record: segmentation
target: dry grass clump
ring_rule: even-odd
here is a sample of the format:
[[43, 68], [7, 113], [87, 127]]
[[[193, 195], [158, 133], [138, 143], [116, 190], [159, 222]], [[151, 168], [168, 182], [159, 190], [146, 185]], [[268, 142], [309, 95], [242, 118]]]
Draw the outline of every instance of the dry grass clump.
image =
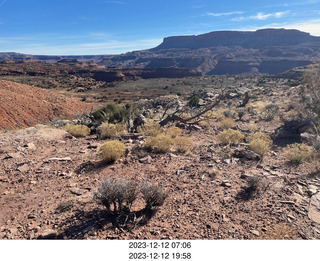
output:
[[297, 231], [291, 228], [286, 224], [285, 223], [281, 223], [271, 227], [267, 227], [265, 232], [260, 231], [258, 239], [269, 240], [291, 240], [296, 239], [297, 235]]
[[63, 129], [67, 131], [70, 134], [75, 137], [84, 137], [89, 135], [90, 134], [90, 130], [87, 126], [83, 125], [75, 125], [67, 124]]
[[185, 153], [191, 149], [192, 147], [192, 141], [185, 137], [179, 136], [175, 138], [173, 142], [174, 142], [174, 146], [177, 152], [184, 153]]
[[181, 129], [177, 127], [173, 126], [174, 127], [170, 127], [167, 131], [167, 133], [166, 131], [167, 135], [171, 136], [171, 138], [175, 138], [181, 134]]
[[226, 118], [221, 118], [220, 121], [220, 125], [223, 129], [227, 129], [231, 128], [235, 126], [235, 123], [233, 119], [231, 118], [230, 118], [224, 117]]
[[312, 154], [312, 150], [310, 146], [304, 144], [294, 143], [295, 144], [288, 145], [285, 150], [285, 155], [289, 163], [295, 165], [299, 165], [311, 159], [313, 152]]
[[250, 149], [256, 153], [262, 158], [270, 149], [272, 144], [272, 140], [270, 138], [267, 134], [260, 132], [256, 132], [258, 133], [251, 134], [248, 139], [249, 141], [249, 145]]
[[140, 133], [145, 136], [149, 136], [154, 137], [162, 133], [163, 131], [163, 130], [159, 124], [160, 123], [150, 120], [149, 120], [143, 125], [138, 127], [137, 130]]
[[210, 120], [202, 120], [198, 122], [198, 125], [203, 128], [205, 129], [209, 129], [209, 128], [211, 124]]
[[218, 138], [221, 144], [237, 145], [243, 141], [244, 137], [244, 136], [240, 131], [231, 129], [230, 129], [222, 131], [218, 134]]
[[111, 140], [106, 142], [100, 147], [99, 152], [99, 157], [102, 161], [107, 163], [109, 162], [113, 162], [121, 158], [125, 151], [125, 145], [119, 141], [117, 140]]
[[154, 150], [156, 152], [161, 153], [165, 153], [169, 151], [170, 150], [173, 143], [173, 142], [172, 138], [168, 135], [162, 134], [160, 134], [155, 137], [151, 137], [147, 138], [145, 145], [145, 148]]
[[98, 134], [99, 134], [102, 139], [112, 139], [117, 137], [126, 132], [126, 127], [124, 124], [116, 123], [118, 124], [113, 124], [105, 122], [106, 123], [102, 123], [97, 129]]

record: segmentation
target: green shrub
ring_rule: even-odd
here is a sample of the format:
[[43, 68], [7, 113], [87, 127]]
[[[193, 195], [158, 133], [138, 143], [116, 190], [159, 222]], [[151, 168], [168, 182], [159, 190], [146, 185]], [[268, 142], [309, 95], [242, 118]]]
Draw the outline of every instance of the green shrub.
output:
[[242, 142], [244, 138], [244, 136], [240, 131], [231, 129], [227, 129], [229, 130], [224, 130], [224, 131], [219, 133], [218, 136], [218, 138], [221, 144], [223, 144], [236, 145]]
[[188, 106], [192, 108], [200, 106], [199, 105], [200, 99], [198, 95], [193, 95], [195, 96], [192, 96], [188, 102]]
[[111, 123], [121, 122], [125, 120], [127, 117], [129, 113], [130, 106], [128, 106], [120, 107], [115, 104], [116, 103], [110, 102], [103, 107], [98, 109], [92, 113], [93, 117], [97, 120], [101, 120], [110, 122]]
[[71, 125], [69, 124], [62, 128], [65, 130], [70, 134], [75, 137], [84, 137], [89, 135], [90, 134], [90, 130], [87, 126], [83, 125]]
[[145, 148], [154, 150], [155, 152], [164, 153], [168, 152], [170, 150], [173, 143], [173, 141], [171, 137], [167, 135], [163, 134], [160, 134], [155, 137], [150, 137], [146, 140], [145, 147]]
[[113, 162], [121, 158], [125, 151], [125, 145], [119, 141], [117, 140], [109, 140], [111, 141], [107, 141], [100, 147], [99, 152], [99, 157], [102, 161], [107, 163], [109, 162]]
[[192, 148], [192, 141], [186, 137], [178, 136], [173, 140], [175, 149], [177, 150], [177, 152], [185, 153]]

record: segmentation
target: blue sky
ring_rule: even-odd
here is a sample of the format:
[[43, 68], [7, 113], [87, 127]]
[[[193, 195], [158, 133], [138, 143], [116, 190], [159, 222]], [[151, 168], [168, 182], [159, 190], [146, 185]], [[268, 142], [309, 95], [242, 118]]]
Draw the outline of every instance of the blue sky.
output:
[[164, 37], [175, 35], [191, 35], [205, 33], [218, 30], [254, 30], [264, 28], [279, 28], [298, 29], [320, 37], [320, 0], [253, 1], [220, 0], [213, 1], [205, 0], [79, 0], [0, 0], [0, 52], [17, 52], [31, 54], [64, 55], [111, 54], [119, 54], [134, 50], [140, 50], [154, 47], [161, 43]]

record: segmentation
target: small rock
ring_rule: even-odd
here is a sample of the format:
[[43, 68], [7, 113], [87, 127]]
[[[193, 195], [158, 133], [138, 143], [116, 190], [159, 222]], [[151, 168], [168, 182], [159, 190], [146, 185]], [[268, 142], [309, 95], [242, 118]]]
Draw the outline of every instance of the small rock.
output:
[[184, 172], [186, 171], [184, 170], [177, 170], [176, 174], [179, 175], [183, 173]]
[[57, 232], [53, 230], [49, 229], [45, 230], [44, 230], [39, 237], [41, 239], [55, 239], [57, 236]]
[[19, 170], [21, 172], [25, 172], [29, 171], [30, 168], [29, 167], [27, 164], [25, 164], [21, 166], [16, 169]]
[[98, 148], [99, 145], [97, 144], [91, 144], [86, 148], [90, 149], [94, 149]]
[[36, 145], [35, 147], [34, 143], [29, 143], [25, 146], [28, 148], [32, 150], [35, 150], [36, 149]]
[[225, 159], [223, 162], [227, 164], [230, 164], [231, 163], [231, 159]]
[[231, 183], [227, 180], [223, 180], [221, 185], [227, 187], [232, 187]]
[[177, 158], [178, 156], [172, 153], [170, 153], [169, 156], [170, 159]]
[[47, 160], [49, 161], [71, 161], [73, 160], [69, 157], [64, 157], [66, 158], [51, 158]]
[[79, 196], [83, 195], [86, 191], [87, 190], [76, 188], [70, 188], [70, 192], [74, 194]]
[[318, 189], [318, 187], [314, 185], [309, 185], [308, 188], [308, 192], [309, 196], [311, 196], [317, 193]]
[[8, 153], [6, 157], [4, 158], [7, 159], [11, 158], [16, 159], [20, 158], [23, 156], [18, 152], [16, 153]]
[[153, 158], [149, 155], [147, 156], [138, 160], [140, 161], [138, 162], [146, 164], [149, 163], [147, 164], [151, 163], [152, 159]]
[[0, 176], [0, 182], [8, 182], [8, 177], [4, 176]]
[[311, 198], [309, 206], [309, 210], [308, 214], [309, 218], [313, 220], [315, 222], [320, 224], [320, 193], [314, 194]]
[[35, 219], [36, 217], [37, 216], [33, 213], [31, 213], [27, 216], [29, 220], [30, 219]]
[[251, 233], [256, 236], [260, 236], [260, 235], [259, 231], [255, 230], [250, 230], [250, 234]]

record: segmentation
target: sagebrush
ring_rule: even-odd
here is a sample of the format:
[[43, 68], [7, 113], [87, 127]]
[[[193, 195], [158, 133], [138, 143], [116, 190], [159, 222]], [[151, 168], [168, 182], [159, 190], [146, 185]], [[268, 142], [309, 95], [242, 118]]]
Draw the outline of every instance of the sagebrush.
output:
[[99, 149], [99, 157], [102, 161], [107, 163], [109, 162], [113, 162], [121, 158], [123, 155], [125, 151], [125, 145], [121, 142], [117, 140], [109, 140], [111, 141], [106, 141]]

